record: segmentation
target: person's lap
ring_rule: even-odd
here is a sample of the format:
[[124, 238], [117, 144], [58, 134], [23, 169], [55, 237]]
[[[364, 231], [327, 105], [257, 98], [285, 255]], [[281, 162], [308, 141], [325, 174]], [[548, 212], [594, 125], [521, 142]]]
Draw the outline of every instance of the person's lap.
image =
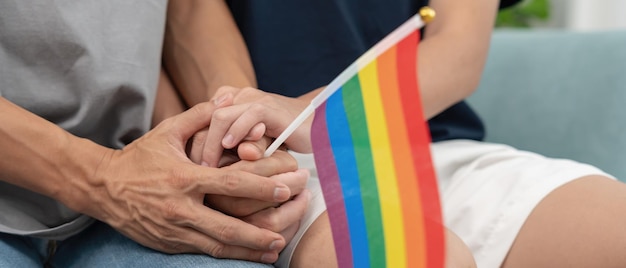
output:
[[[97, 222], [77, 235], [66, 240], [57, 242], [56, 252], [49, 259], [48, 266], [55, 267], [166, 267], [218, 267], [247, 268], [267, 268], [272, 266], [262, 264], [236, 260], [216, 259], [206, 255], [190, 254], [178, 254], [172, 255], [159, 252], [142, 246], [127, 238], [104, 223]], [[44, 255], [46, 241], [39, 239], [32, 239], [2, 234], [0, 244], [0, 267], [42, 267], [42, 261], [48, 257]]]
[[[446, 226], [459, 236], [470, 247], [479, 267], [500, 267], [508, 254], [507, 265], [518, 263], [516, 259], [533, 257], [528, 255], [535, 243], [541, 243], [542, 238], [551, 239], [555, 248], [560, 242], [569, 242], [560, 237], [547, 235], [546, 230], [536, 228], [552, 222], [566, 222], [577, 223], [579, 215], [570, 213], [575, 207], [583, 214], [591, 212], [595, 203], [602, 205], [603, 213], [594, 213], [601, 222], [614, 221], [601, 231], [605, 235], [603, 239], [626, 227], [624, 212], [626, 208], [626, 185], [615, 180], [597, 168], [588, 165], [567, 160], [547, 158], [533, 153], [520, 151], [505, 145], [460, 140], [436, 143], [431, 147], [439, 182], [442, 204]], [[581, 182], [594, 194], [589, 196], [586, 205], [577, 204], [583, 199], [579, 196], [579, 202], [569, 202], [580, 189]], [[574, 226], [593, 230], [591, 225], [562, 224], [562, 234], [576, 233]], [[589, 179], [578, 179], [587, 176], [594, 177], [593, 181], [600, 180], [599, 183], [583, 183]], [[612, 195], [607, 195], [609, 187], [615, 191]], [[614, 244], [620, 250], [624, 250], [620, 243]], [[543, 248], [544, 252], [551, 252], [550, 248]], [[529, 239], [536, 234], [546, 234], [545, 236], [539, 235]], [[323, 202], [318, 205], [323, 208]]]
[[43, 257], [39, 254], [40, 245], [36, 245], [30, 238], [0, 233], [0, 267], [35, 267], [39, 268], [43, 266]]
[[[517, 150], [505, 145], [460, 140], [441, 143], [433, 145], [433, 154], [438, 173], [446, 226], [462, 238], [472, 251], [479, 267], [500, 267], [520, 237], [525, 237], [524, 226], [531, 222], [536, 222], [542, 225], [547, 224], [559, 217], [561, 221], [577, 222], [579, 216], [565, 213], [571, 210], [573, 203], [557, 192], [562, 189], [573, 189], [571, 185], [577, 185], [582, 177], [592, 176], [622, 186], [607, 174], [592, 166], [563, 159], [548, 158], [534, 153]], [[542, 213], [542, 218], [533, 216], [538, 211], [542, 211], [546, 200], [558, 200], [559, 205], [552, 205], [549, 213]], [[541, 244], [546, 240], [552, 240], [553, 246], [564, 241], [555, 236], [540, 236], [533, 241]], [[588, 201], [606, 203], [609, 199], [600, 195], [589, 196]], [[597, 185], [588, 185], [590, 192], [603, 192]], [[558, 247], [544, 247], [544, 252], [550, 252]], [[576, 230], [561, 230], [574, 235]], [[521, 243], [531, 248], [537, 245]], [[555, 262], [561, 264], [559, 258], [554, 258]], [[524, 255], [529, 259], [536, 256]], [[603, 221], [611, 219], [604, 216]], [[608, 234], [612, 230], [603, 230]], [[622, 200], [622, 206], [626, 205]]]

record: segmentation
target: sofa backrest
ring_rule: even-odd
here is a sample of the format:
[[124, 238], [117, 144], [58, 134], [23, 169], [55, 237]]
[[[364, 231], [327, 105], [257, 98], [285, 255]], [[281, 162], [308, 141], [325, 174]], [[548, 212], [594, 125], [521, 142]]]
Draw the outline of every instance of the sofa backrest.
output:
[[487, 141], [508, 144], [521, 149], [537, 152], [552, 157], [567, 158], [595, 165], [626, 182], [626, 31], [590, 32], [545, 31], [531, 30], [501, 30], [494, 33], [487, 65], [479, 89], [467, 100], [484, 120], [487, 130]]

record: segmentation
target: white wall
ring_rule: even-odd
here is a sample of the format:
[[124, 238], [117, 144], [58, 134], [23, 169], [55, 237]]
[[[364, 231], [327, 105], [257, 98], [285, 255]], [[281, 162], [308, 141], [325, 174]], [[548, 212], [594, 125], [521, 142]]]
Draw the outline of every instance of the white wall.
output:
[[626, 29], [626, 0], [551, 0], [551, 20], [543, 25], [546, 27], [554, 27], [585, 31], [596, 30]]

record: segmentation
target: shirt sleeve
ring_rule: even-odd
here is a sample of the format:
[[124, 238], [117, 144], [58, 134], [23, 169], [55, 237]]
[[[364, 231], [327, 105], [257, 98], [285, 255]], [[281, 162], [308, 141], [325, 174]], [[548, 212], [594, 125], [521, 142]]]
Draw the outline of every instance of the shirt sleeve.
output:
[[518, 0], [501, 0], [500, 3], [500, 9], [503, 9], [514, 5], [522, 1]]

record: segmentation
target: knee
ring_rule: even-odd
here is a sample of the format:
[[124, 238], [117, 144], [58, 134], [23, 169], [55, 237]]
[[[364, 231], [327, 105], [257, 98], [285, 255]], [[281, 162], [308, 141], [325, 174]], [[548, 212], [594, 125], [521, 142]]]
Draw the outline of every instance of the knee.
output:
[[470, 250], [464, 242], [453, 232], [446, 228], [446, 268], [475, 268], [476, 264], [475, 260]]

